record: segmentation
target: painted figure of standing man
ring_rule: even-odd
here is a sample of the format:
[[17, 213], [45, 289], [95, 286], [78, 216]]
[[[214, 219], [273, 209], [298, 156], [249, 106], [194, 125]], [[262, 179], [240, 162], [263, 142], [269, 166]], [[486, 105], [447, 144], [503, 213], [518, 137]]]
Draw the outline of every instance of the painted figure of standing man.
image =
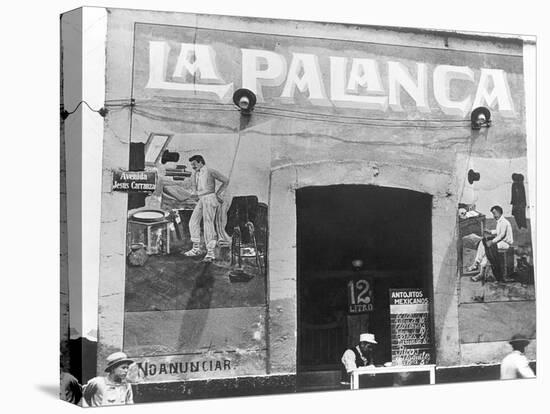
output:
[[[220, 206], [223, 202], [222, 196], [229, 183], [229, 179], [214, 169], [206, 167], [204, 158], [200, 155], [193, 155], [189, 160], [194, 171], [191, 178], [193, 189], [198, 197], [198, 202], [195, 207], [189, 222], [189, 227], [191, 239], [193, 246], [190, 250], [184, 253], [187, 257], [195, 257], [205, 253], [200, 243], [201, 237], [201, 220], [203, 221], [204, 231], [204, 239], [206, 246], [206, 255], [203, 260], [212, 262], [215, 258], [215, 249], [217, 241], [217, 235], [215, 223], [217, 213]], [[216, 181], [222, 182], [216, 191]]]

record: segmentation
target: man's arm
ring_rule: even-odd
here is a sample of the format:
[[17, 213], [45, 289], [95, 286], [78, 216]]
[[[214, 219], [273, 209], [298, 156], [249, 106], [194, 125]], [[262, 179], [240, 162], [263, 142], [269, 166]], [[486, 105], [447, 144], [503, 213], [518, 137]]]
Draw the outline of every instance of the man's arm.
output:
[[341, 361], [344, 365], [347, 372], [349, 373], [353, 370], [357, 368], [355, 361], [355, 355], [353, 351], [348, 349], [349, 350], [346, 350], [342, 357]]
[[83, 396], [86, 403], [88, 407], [99, 406], [102, 404], [102, 397], [103, 391], [101, 387], [100, 381], [96, 378], [89, 379], [89, 382], [84, 386], [83, 391]]
[[503, 223], [499, 226], [497, 225], [496, 237], [492, 240], [492, 243], [495, 244], [499, 242], [504, 240], [508, 243], [512, 243], [513, 241], [513, 232], [511, 224], [507, 220], [503, 220]]
[[193, 172], [191, 178], [191, 186], [193, 193], [193, 194], [197, 194], [198, 189], [197, 188], [197, 181], [196, 172]]
[[126, 395], [125, 403], [128, 404], [134, 404], [133, 397], [133, 393], [132, 388], [130, 384], [128, 384], [128, 389]]
[[212, 169], [210, 171], [215, 180], [219, 181], [222, 183], [220, 187], [216, 190], [216, 196], [221, 197], [221, 196], [227, 187], [229, 183], [229, 179], [217, 171]]
[[534, 378], [536, 377], [529, 365], [528, 359], [524, 356], [522, 356], [522, 358], [518, 361], [518, 365], [517, 369], [520, 377], [523, 378]]
[[191, 180], [191, 199], [195, 201], [197, 201], [199, 197], [198, 194], [198, 187], [196, 174], [198, 173], [194, 172], [193, 172], [190, 178]]
[[491, 234], [495, 234], [495, 237], [487, 242], [487, 246], [495, 245], [506, 238], [507, 230], [507, 228], [506, 223], [502, 223], [502, 220], [499, 221], [501, 222], [497, 222], [497, 225], [495, 230], [491, 230]]
[[74, 404], [78, 404], [82, 396], [82, 387], [78, 382], [76, 378], [69, 373], [63, 372], [61, 375], [60, 394], [62, 399], [66, 401]]
[[506, 234], [506, 226], [502, 224], [498, 223], [495, 231], [496, 237], [491, 240], [492, 244], [495, 244], [501, 241], [505, 238]]

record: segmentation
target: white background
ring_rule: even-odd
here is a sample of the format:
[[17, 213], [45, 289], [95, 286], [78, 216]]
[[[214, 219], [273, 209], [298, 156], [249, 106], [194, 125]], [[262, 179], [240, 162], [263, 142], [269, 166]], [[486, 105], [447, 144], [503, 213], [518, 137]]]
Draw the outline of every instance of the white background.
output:
[[493, 0], [452, 2], [419, 0], [363, 1], [340, 0], [333, 2], [311, 2], [311, 6], [297, 0], [255, 1], [200, 0], [194, 3], [171, 0], [111, 0], [106, 2], [61, 0], [52, 3], [15, 0], [2, 5], [2, 57], [0, 61], [3, 144], [1, 148], [3, 177], [1, 244], [2, 248], [0, 274], [2, 281], [0, 358], [2, 402], [2, 410], [48, 413], [74, 412], [79, 409], [57, 400], [58, 367], [58, 234], [59, 34], [59, 13], [84, 5], [133, 8], [383, 25], [538, 35], [538, 181], [537, 185], [538, 233], [537, 306], [538, 379], [531, 381], [486, 382], [345, 392], [337, 392], [176, 402], [111, 408], [106, 412], [123, 412], [143, 413], [152, 410], [166, 412], [278, 413], [283, 410], [324, 412], [489, 413], [543, 412], [543, 389], [549, 385], [546, 363], [548, 307], [546, 299], [548, 262], [546, 233], [549, 229], [545, 213], [548, 209], [544, 178], [547, 172], [548, 102], [542, 91], [548, 91], [548, 59], [549, 25], [542, 2], [526, 0], [510, 2]]

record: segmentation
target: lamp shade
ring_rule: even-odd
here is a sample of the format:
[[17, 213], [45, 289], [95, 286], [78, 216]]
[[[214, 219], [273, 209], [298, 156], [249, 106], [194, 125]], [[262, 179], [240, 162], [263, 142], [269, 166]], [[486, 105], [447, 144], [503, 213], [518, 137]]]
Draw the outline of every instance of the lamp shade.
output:
[[233, 101], [236, 106], [243, 112], [248, 113], [252, 111], [255, 105], [257, 100], [256, 96], [253, 92], [248, 89], [244, 88], [240, 88], [235, 91], [233, 95]]
[[475, 182], [480, 180], [480, 173], [473, 171], [475, 170], [470, 169], [468, 172], [468, 180], [469, 184], [473, 184]]
[[490, 125], [491, 113], [489, 109], [485, 107], [477, 107], [472, 111], [471, 116], [471, 121], [472, 125], [475, 129], [479, 129], [480, 125]]
[[168, 162], [178, 162], [180, 157], [179, 153], [175, 152], [170, 152], [169, 150], [165, 150], [162, 155], [161, 159], [161, 163], [164, 164], [166, 164]]

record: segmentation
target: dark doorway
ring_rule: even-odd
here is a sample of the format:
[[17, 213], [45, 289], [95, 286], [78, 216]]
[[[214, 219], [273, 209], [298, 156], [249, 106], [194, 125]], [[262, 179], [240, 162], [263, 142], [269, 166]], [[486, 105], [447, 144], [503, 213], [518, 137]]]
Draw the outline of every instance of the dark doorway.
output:
[[[308, 187], [297, 190], [296, 197], [297, 210], [298, 316], [298, 374], [333, 372], [331, 378], [337, 378], [342, 365], [340, 360], [344, 350], [357, 344], [360, 332], [375, 333], [379, 345], [374, 358], [378, 365], [391, 360], [391, 343], [389, 309], [389, 288], [423, 288], [432, 293], [431, 225], [432, 197], [427, 194], [401, 189], [363, 185], [337, 185], [335, 186]], [[354, 295], [370, 296], [371, 309], [352, 312], [349, 306]]]

